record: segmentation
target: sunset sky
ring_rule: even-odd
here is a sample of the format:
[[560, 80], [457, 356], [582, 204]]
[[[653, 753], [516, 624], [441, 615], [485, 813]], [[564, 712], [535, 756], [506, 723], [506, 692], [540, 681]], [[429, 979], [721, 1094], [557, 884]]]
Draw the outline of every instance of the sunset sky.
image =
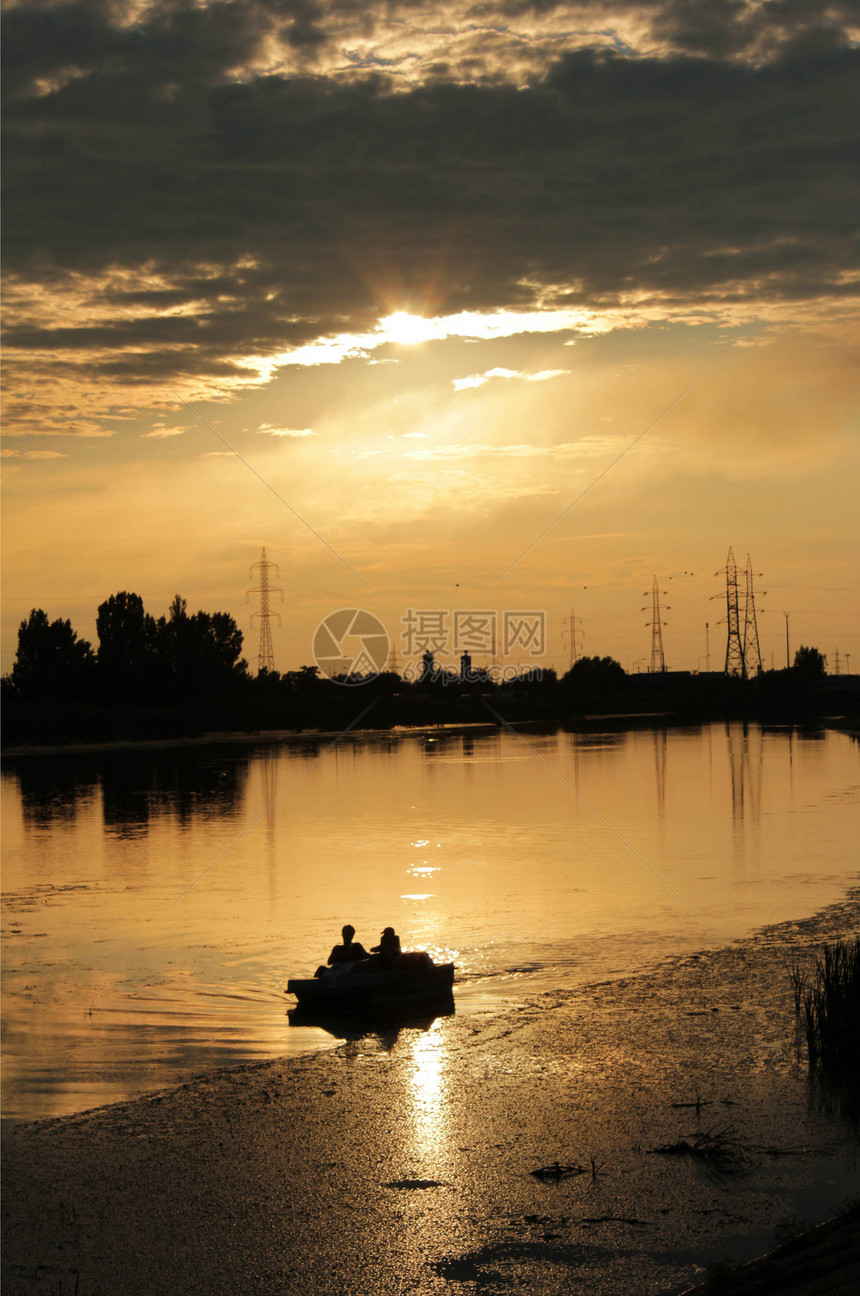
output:
[[113, 592], [133, 589], [157, 617], [178, 591], [194, 609], [231, 611], [246, 634], [246, 655], [254, 667], [259, 638], [244, 596], [263, 545], [280, 570], [274, 664], [282, 671], [309, 662], [316, 624], [335, 608], [361, 606], [383, 619], [402, 657], [401, 620], [408, 609], [545, 609], [547, 663], [567, 667], [562, 620], [575, 613], [580, 652], [614, 655], [628, 671], [649, 663], [651, 580], [664, 590], [666, 666], [704, 669], [708, 621], [712, 668], [725, 658], [725, 562], [730, 545], [741, 568], [752, 555], [763, 665], [784, 666], [787, 611], [792, 651], [803, 642], [860, 670], [858, 571], [858, 12], [854, 0], [664, 0], [570, 4], [503, 0], [459, 4], [361, 0], [11, 0], [5, 16], [5, 311], [3, 671], [12, 668], [18, 622], [37, 606], [95, 643], [96, 605]]

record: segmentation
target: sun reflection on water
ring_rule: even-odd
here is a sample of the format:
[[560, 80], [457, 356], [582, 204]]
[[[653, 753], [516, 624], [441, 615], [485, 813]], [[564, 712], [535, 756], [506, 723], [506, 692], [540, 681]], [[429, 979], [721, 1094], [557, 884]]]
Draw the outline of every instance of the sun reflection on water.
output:
[[411, 1082], [413, 1150], [416, 1157], [429, 1168], [438, 1167], [440, 1162], [447, 1160], [448, 1126], [447, 1089], [448, 1057], [441, 1021], [437, 1019], [426, 1032], [416, 1033], [412, 1042], [413, 1068]]

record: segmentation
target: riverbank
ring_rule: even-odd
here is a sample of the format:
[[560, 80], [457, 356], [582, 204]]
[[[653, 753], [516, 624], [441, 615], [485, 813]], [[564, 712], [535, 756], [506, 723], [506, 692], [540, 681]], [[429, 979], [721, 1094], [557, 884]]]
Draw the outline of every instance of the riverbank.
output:
[[[414, 737], [464, 733], [482, 734], [496, 731], [502, 726], [496, 718], [485, 720], [456, 721], [427, 724], [398, 724], [385, 728], [352, 727], [345, 736], [342, 730], [306, 728], [208, 731], [194, 735], [184, 736], [20, 744], [3, 748], [3, 760], [12, 760], [36, 756], [86, 755], [113, 752], [155, 751], [225, 745], [335, 742], [344, 738], [380, 740], [386, 737]], [[528, 732], [564, 730], [570, 732], [584, 732], [681, 727], [696, 723], [704, 726], [713, 720], [694, 720], [672, 711], [649, 711], [588, 714], [563, 722], [537, 718], [516, 720], [514, 728]], [[855, 736], [860, 735], [860, 727], [856, 720], [840, 716], [823, 716], [810, 720], [786, 719], [783, 723], [788, 727], [829, 729]]]
[[14, 1127], [4, 1135], [4, 1280], [7, 1293], [32, 1293], [46, 1283], [65, 1296], [122, 1296], [126, 1293], [420, 1293], [527, 1290], [544, 1296], [576, 1289], [600, 1296], [679, 1292], [706, 1277], [708, 1265], [748, 1260], [773, 1245], [775, 1232], [815, 1224], [841, 1207], [856, 1183], [856, 1134], [846, 1118], [810, 1099], [805, 1064], [795, 1050], [793, 999], [786, 966], [860, 925], [860, 890], [842, 903], [802, 922], [782, 924], [721, 950], [669, 961], [651, 973], [577, 990], [535, 995], [510, 1012], [486, 1011], [440, 1019], [427, 1031], [384, 1032], [345, 1042], [334, 1052], [210, 1073], [175, 1089], [82, 1115]]
[[860, 676], [807, 677], [795, 671], [770, 671], [747, 681], [721, 672], [667, 672], [627, 675], [607, 659], [572, 679], [572, 674], [559, 681], [552, 670], [497, 684], [488, 679], [463, 680], [445, 671], [429, 680], [408, 681], [388, 672], [352, 687], [305, 672], [241, 679], [233, 687], [208, 697], [190, 695], [169, 700], [153, 692], [147, 704], [123, 694], [82, 697], [24, 695], [4, 678], [2, 744], [5, 752], [55, 747], [99, 747], [123, 742], [200, 740], [212, 732], [253, 734], [262, 731], [343, 733], [359, 724], [368, 729], [523, 723], [577, 727], [592, 718], [633, 722], [662, 715], [674, 723], [700, 724], [715, 721], [755, 721], [768, 724], [814, 725], [828, 719], [856, 728], [860, 712]]
[[[263, 729], [251, 731], [213, 731], [186, 737], [106, 740], [102, 741], [22, 745], [3, 750], [4, 759], [38, 756], [86, 755], [107, 752], [153, 751], [242, 744], [321, 743], [332, 742], [344, 738], [343, 731], [308, 729]], [[668, 725], [681, 723], [678, 717], [668, 712], [586, 715], [572, 725], [550, 725], [541, 720], [517, 721], [517, 729], [529, 730], [562, 728], [590, 732], [597, 728], [611, 730], [638, 727], [649, 728], [658, 723]], [[480, 735], [497, 731], [500, 726], [496, 720], [431, 724], [397, 725], [388, 729], [366, 729], [357, 727], [349, 730], [349, 739], [381, 740], [391, 738], [468, 734]]]
[[[277, 744], [287, 742], [332, 742], [343, 737], [341, 730], [301, 729], [275, 729], [212, 731], [185, 737], [134, 739], [130, 738], [85, 742], [21, 745], [3, 750], [4, 759], [44, 755], [55, 756], [91, 754], [114, 751], [152, 751], [236, 744]], [[471, 732], [488, 732], [498, 728], [494, 722], [474, 722], [439, 725], [398, 726], [390, 730], [354, 728], [349, 730], [349, 737], [378, 739], [388, 734], [395, 736], [420, 736], [424, 734]]]

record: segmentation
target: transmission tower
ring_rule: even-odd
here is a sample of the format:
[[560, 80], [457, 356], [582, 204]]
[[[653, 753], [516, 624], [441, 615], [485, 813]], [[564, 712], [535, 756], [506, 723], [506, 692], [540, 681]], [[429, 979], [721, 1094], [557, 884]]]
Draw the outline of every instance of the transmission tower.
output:
[[279, 613], [271, 613], [269, 606], [269, 592], [279, 592], [283, 602], [284, 597], [283, 590], [279, 587], [271, 587], [269, 581], [269, 571], [274, 568], [274, 574], [279, 577], [279, 568], [276, 564], [267, 560], [265, 547], [261, 552], [261, 559], [249, 567], [249, 577], [253, 579], [253, 571], [259, 567], [259, 585], [246, 592], [246, 603], [252, 593], [260, 593], [260, 611], [252, 614], [251, 620], [252, 624], [255, 617], [260, 617], [260, 645], [258, 659], [258, 675], [264, 671], [274, 672], [274, 661], [270, 622], [272, 615], [277, 616], [279, 626], [282, 618]]
[[584, 637], [583, 631], [579, 629], [577, 623], [581, 626], [583, 620], [575, 616], [572, 608], [568, 617], [563, 619], [562, 643], [564, 647], [566, 635], [569, 635], [570, 660], [569, 664], [571, 669], [578, 659], [580, 648], [577, 637]]
[[[665, 665], [662, 631], [662, 626], [669, 623], [662, 621], [662, 612], [660, 604], [660, 594], [666, 595], [667, 591], [659, 591], [657, 577], [654, 575], [651, 593], [652, 602], [651, 607], [651, 621], [645, 625], [651, 625], [652, 631], [651, 662], [650, 667], [650, 673], [665, 672]], [[644, 606], [641, 610], [648, 610]]]
[[726, 657], [724, 670], [726, 674], [740, 676], [746, 679], [746, 671], [743, 645], [741, 639], [739, 621], [739, 604], [737, 567], [732, 548], [730, 546], [725, 567], [714, 574], [719, 576], [724, 570], [726, 577], [726, 589], [727, 611], [726, 621], [728, 629]]
[[754, 574], [752, 570], [750, 555], [748, 553], [745, 574], [746, 588], [745, 611], [745, 620], [743, 638], [743, 652], [744, 674], [746, 678], [752, 678], [761, 673], [762, 668], [754, 596]]

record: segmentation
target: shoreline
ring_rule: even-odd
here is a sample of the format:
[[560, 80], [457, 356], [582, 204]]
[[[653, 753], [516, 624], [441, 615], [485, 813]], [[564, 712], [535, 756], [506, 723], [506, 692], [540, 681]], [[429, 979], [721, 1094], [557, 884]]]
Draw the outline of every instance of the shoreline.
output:
[[[17, 758], [36, 755], [63, 756], [125, 750], [136, 751], [248, 743], [276, 743], [306, 740], [321, 741], [341, 738], [342, 731], [301, 728], [293, 730], [284, 729], [247, 731], [211, 731], [200, 735], [170, 738], [122, 739], [62, 744], [20, 745], [3, 750], [3, 758]], [[479, 730], [494, 731], [498, 726], [490, 722], [476, 721], [435, 725], [395, 726], [378, 729], [350, 729], [345, 736], [376, 736], [387, 734], [409, 736]], [[536, 721], [523, 723], [544, 723]]]
[[[475, 720], [349, 729], [345, 734], [343, 730], [313, 728], [209, 731], [196, 735], [136, 739], [128, 738], [10, 746], [0, 751], [3, 760], [19, 759], [34, 756], [84, 755], [120, 751], [151, 751], [247, 743], [273, 744], [300, 741], [326, 741], [348, 737], [414, 736], [465, 733], [481, 730], [496, 732], [502, 727], [492, 720]], [[816, 727], [859, 737], [860, 728], [854, 720], [841, 716], [820, 716], [805, 719], [761, 720], [746, 721], [738, 716], [692, 718], [675, 711], [599, 713], [552, 721], [545, 717], [517, 718], [509, 723], [516, 729], [533, 726], [569, 732], [589, 731], [595, 726], [649, 726], [658, 720], [670, 725], [705, 727], [715, 723], [755, 723], [769, 728], [775, 726], [798, 728]]]
[[[4, 1135], [4, 1275], [8, 1292], [32, 1292], [37, 1270], [53, 1273], [57, 1291], [120, 1296], [126, 1292], [369, 1293], [499, 1291], [517, 1283], [542, 1296], [571, 1289], [616, 1296], [681, 1292], [703, 1281], [707, 1264], [744, 1262], [771, 1248], [775, 1226], [799, 1219], [811, 1225], [840, 1209], [856, 1176], [856, 1136], [840, 1115], [810, 1106], [805, 1063], [795, 1054], [794, 1011], [786, 964], [860, 925], [860, 887], [811, 918], [765, 928], [722, 949], [668, 960], [653, 971], [577, 989], [531, 995], [514, 1008], [439, 1019], [429, 1031], [380, 1032], [320, 1053], [207, 1073], [180, 1086], [78, 1115], [12, 1126]], [[722, 1162], [659, 1153], [673, 1142], [729, 1126], [734, 1154]], [[556, 1166], [560, 1173], [535, 1178], [534, 1169]]]

